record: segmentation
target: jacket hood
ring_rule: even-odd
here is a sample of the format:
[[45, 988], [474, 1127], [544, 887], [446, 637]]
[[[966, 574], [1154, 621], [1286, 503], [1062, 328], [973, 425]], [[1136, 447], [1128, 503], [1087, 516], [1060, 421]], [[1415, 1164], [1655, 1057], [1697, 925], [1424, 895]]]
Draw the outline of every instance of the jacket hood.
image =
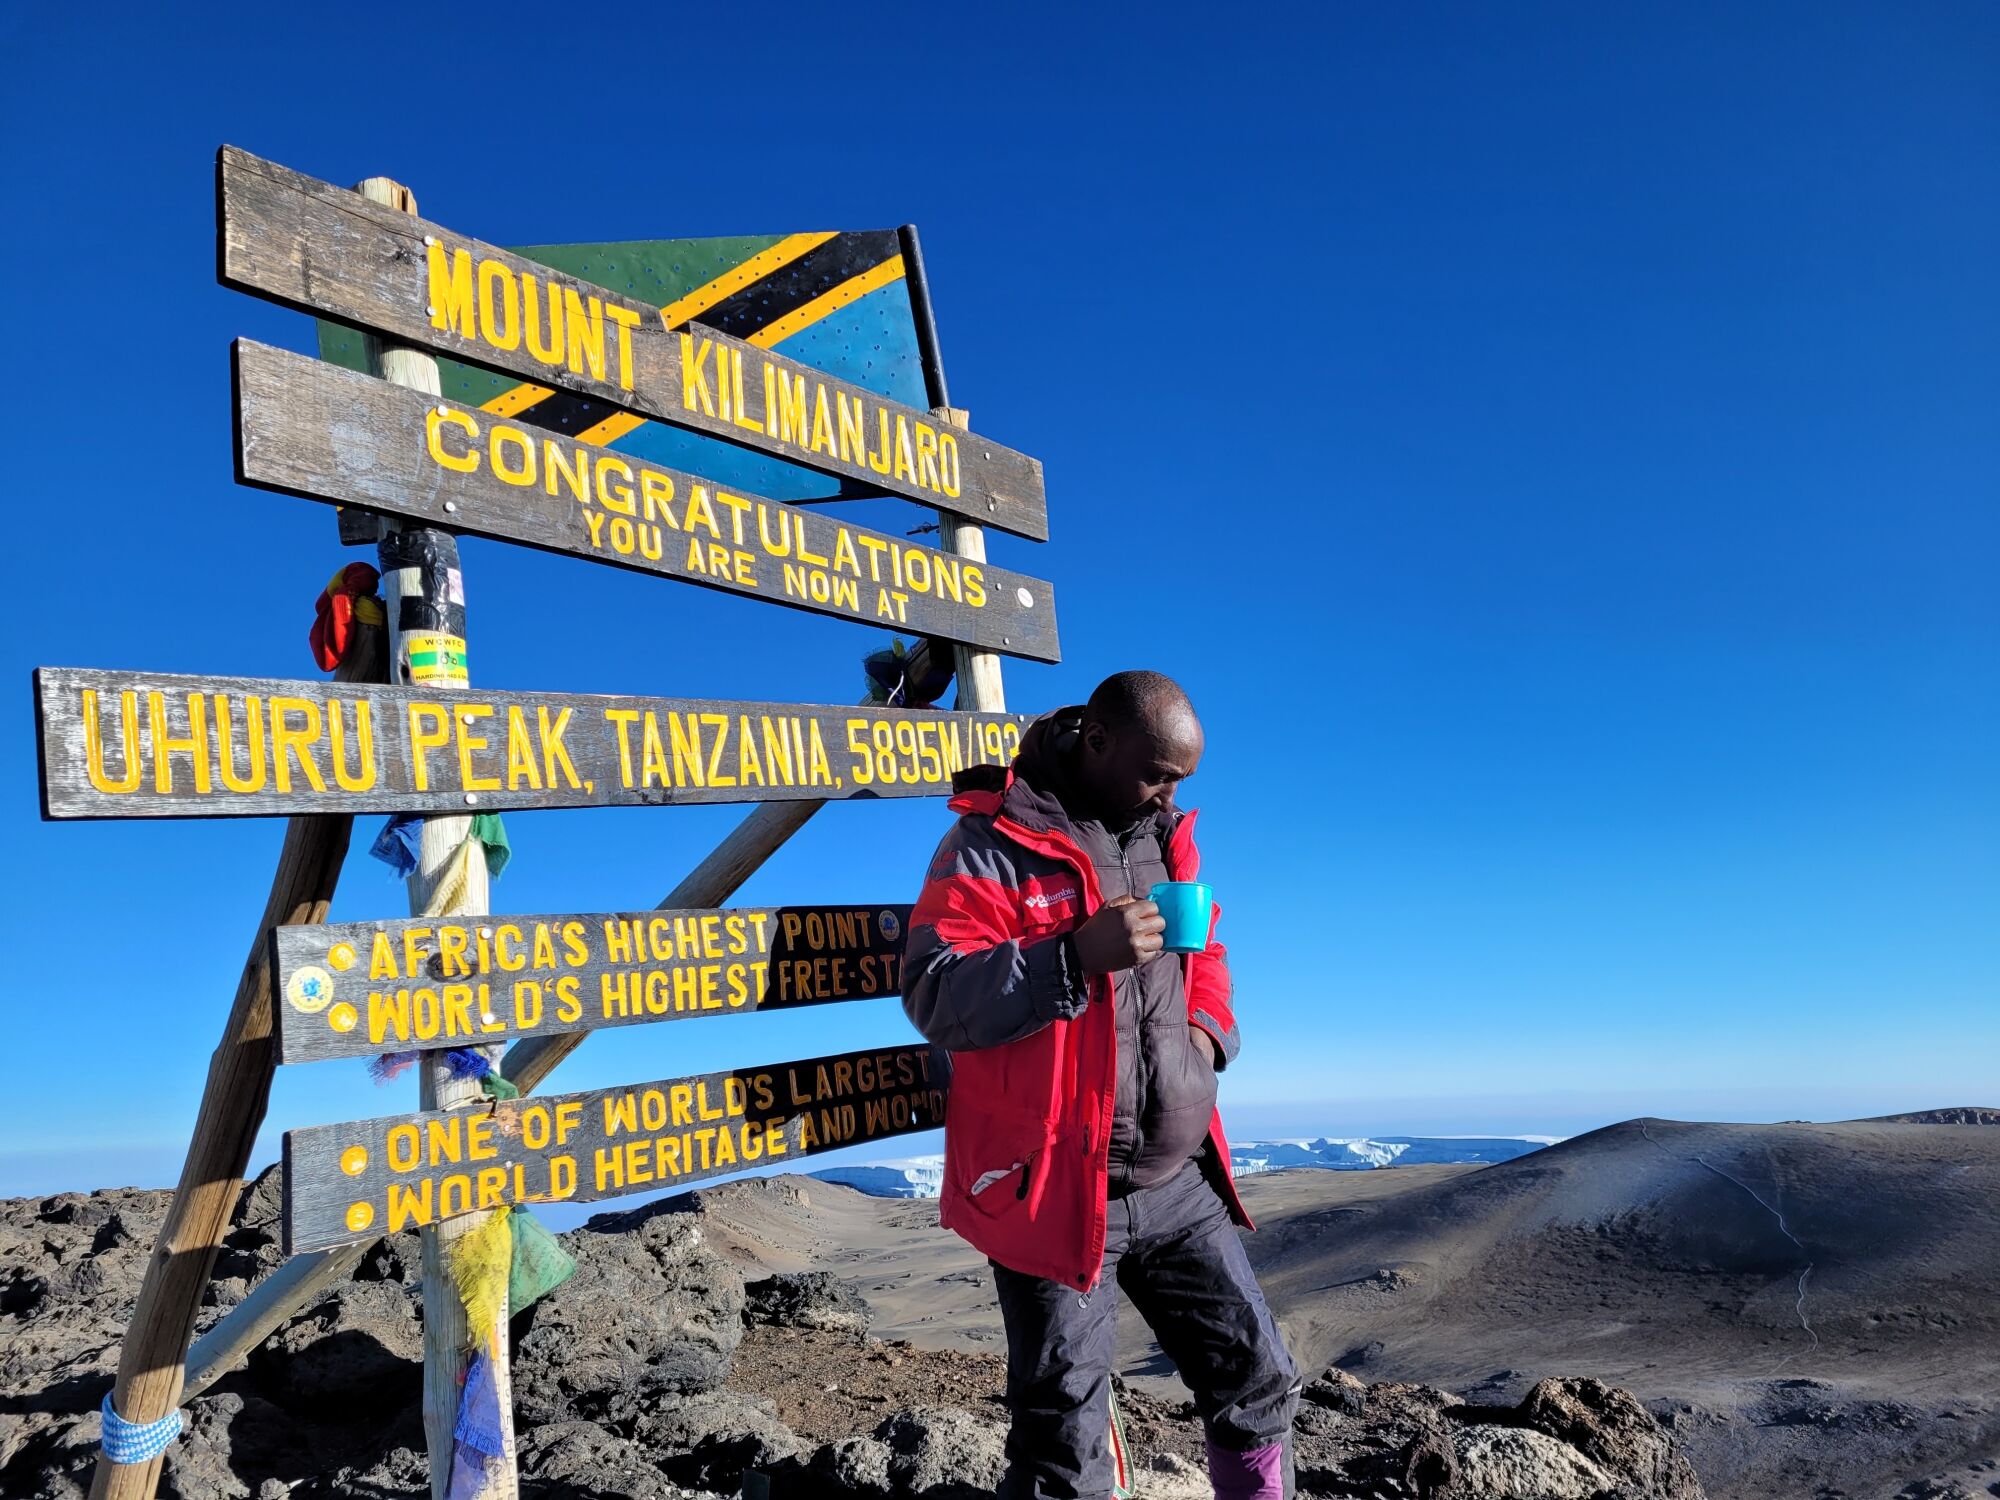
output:
[[[1034, 720], [1024, 732], [1016, 757], [1010, 766], [975, 765], [954, 775], [952, 807], [955, 811], [1004, 812], [1010, 819], [1038, 832], [1055, 831], [1073, 839], [1076, 819], [1069, 807], [1078, 798], [1074, 782], [1074, 758], [1084, 719], [1084, 705], [1071, 705], [1051, 711]], [[1181, 810], [1171, 805], [1155, 815], [1162, 837], [1170, 836], [1183, 817]]]
[[1057, 759], [1063, 748], [1072, 748], [1081, 729], [1084, 709], [1080, 704], [1053, 710], [1032, 721], [1024, 732], [1015, 760], [1007, 767], [982, 764], [968, 766], [953, 776], [953, 793], [984, 792], [1004, 794], [1019, 775], [1044, 786], [1057, 771]]

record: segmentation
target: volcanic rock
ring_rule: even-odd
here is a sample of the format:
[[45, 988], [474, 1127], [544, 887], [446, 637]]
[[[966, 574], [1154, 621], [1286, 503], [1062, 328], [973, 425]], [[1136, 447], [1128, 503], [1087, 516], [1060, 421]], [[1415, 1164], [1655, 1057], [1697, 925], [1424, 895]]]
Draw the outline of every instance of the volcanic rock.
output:
[[650, 1500], [684, 1496], [686, 1492], [665, 1482], [639, 1445], [587, 1420], [544, 1424], [517, 1441], [517, 1460], [522, 1496], [550, 1500], [567, 1500], [587, 1496], [597, 1500]]
[[1545, 1379], [1534, 1386], [1518, 1408], [1518, 1421], [1577, 1450], [1614, 1479], [1659, 1500], [1700, 1500], [1703, 1490], [1690, 1465], [1678, 1451], [1669, 1433], [1630, 1393], [1593, 1379]]
[[952, 1407], [924, 1406], [896, 1413], [883, 1421], [873, 1434], [890, 1450], [889, 1471], [893, 1492], [934, 1500], [977, 1500], [997, 1485], [1004, 1467], [1005, 1428], [1000, 1422]]
[[629, 1214], [601, 1216], [563, 1238], [578, 1265], [575, 1274], [522, 1316], [527, 1328], [514, 1341], [513, 1385], [517, 1423], [527, 1426], [616, 1415], [634, 1418], [660, 1394], [706, 1391], [721, 1381], [742, 1334], [743, 1280], [730, 1264], [705, 1245], [701, 1227], [691, 1216], [649, 1207]]
[[738, 1488], [746, 1471], [768, 1470], [800, 1454], [803, 1444], [778, 1417], [774, 1402], [726, 1389], [666, 1401], [633, 1423], [633, 1439], [673, 1481], [703, 1489], [730, 1492]]
[[824, 1272], [784, 1273], [745, 1284], [744, 1319], [755, 1324], [851, 1333], [858, 1338], [866, 1336], [870, 1316], [866, 1301], [831, 1274]]
[[1302, 1402], [1346, 1416], [1360, 1416], [1365, 1406], [1367, 1385], [1338, 1366], [1331, 1366], [1320, 1376], [1304, 1385], [1300, 1393]]

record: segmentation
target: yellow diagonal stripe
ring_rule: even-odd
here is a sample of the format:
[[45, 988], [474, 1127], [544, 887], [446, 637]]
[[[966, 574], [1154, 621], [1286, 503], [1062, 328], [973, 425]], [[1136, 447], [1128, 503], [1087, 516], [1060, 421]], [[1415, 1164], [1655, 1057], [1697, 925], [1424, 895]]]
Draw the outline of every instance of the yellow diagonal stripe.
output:
[[906, 274], [900, 253], [866, 272], [839, 285], [749, 336], [747, 343], [767, 349]]
[[691, 319], [772, 272], [798, 259], [835, 236], [837, 231], [794, 234], [745, 261], [708, 283], [662, 308], [661, 315], [664, 326], [671, 329]]
[[606, 445], [643, 425], [646, 419], [626, 413], [620, 412], [611, 415], [599, 422], [579, 432], [577, 436], [580, 441], [591, 444]]
[[529, 383], [524, 383], [504, 391], [482, 404], [480, 409], [494, 415], [505, 417], [514, 416], [553, 395], [553, 389]]

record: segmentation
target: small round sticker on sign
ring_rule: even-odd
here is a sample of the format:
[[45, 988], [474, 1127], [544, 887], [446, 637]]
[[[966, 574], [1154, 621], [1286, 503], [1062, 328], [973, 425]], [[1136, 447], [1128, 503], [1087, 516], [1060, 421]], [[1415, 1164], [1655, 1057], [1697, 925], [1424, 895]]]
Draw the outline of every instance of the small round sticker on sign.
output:
[[315, 1014], [325, 1009], [333, 998], [334, 988], [331, 976], [323, 969], [316, 967], [304, 967], [295, 972], [287, 982], [286, 991], [288, 1001], [295, 1010], [305, 1014]]
[[878, 916], [878, 924], [885, 939], [892, 941], [896, 940], [900, 934], [900, 922], [894, 911], [884, 910]]

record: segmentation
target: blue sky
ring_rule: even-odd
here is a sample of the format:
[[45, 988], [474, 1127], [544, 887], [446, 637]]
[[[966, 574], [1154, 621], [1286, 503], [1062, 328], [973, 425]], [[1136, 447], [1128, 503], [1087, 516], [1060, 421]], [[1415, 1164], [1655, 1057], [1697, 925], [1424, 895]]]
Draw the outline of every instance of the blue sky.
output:
[[[310, 323], [214, 285], [212, 155], [228, 141], [332, 181], [397, 175], [443, 224], [500, 244], [920, 224], [954, 396], [982, 431], [1045, 460], [1053, 541], [993, 540], [995, 561], [1057, 582], [1066, 662], [1007, 667], [1012, 707], [1074, 702], [1108, 671], [1143, 664], [1180, 676], [1209, 724], [1209, 754], [1185, 801], [1200, 805], [1248, 1042], [1224, 1092], [1237, 1132], [1577, 1130], [1637, 1113], [1763, 1119], [2000, 1101], [1999, 591], [2000, 265], [2000, 12], [1975, 4], [1369, 5], [1116, 8], [759, 7], [754, 28], [681, 6], [620, 23], [503, 4], [461, 13], [15, 9], [1, 25], [15, 65], [1, 104], [16, 562], [3, 668], [16, 693], [0, 745], [9, 1088], [0, 1104], [0, 1192], [172, 1180], [279, 845], [278, 822], [41, 824], [27, 684], [38, 663], [308, 677], [311, 600], [343, 554], [326, 509], [232, 486], [226, 345], [235, 334], [309, 351]], [[851, 702], [868, 629], [472, 540], [464, 544], [474, 682], [499, 687]], [[651, 906], [741, 814], [714, 808], [518, 814], [499, 907], [542, 912]], [[888, 1003], [607, 1032], [557, 1075], [580, 1088], [802, 1056], [906, 1035], [899, 1009]], [[947, 814], [928, 802], [831, 808], [743, 891], [744, 901], [910, 900]], [[357, 1063], [283, 1069], [266, 1131], [413, 1108], [410, 1084], [374, 1089]], [[400, 915], [401, 886], [357, 852], [335, 914]], [[885, 503], [864, 519], [887, 529], [928, 518]]]

